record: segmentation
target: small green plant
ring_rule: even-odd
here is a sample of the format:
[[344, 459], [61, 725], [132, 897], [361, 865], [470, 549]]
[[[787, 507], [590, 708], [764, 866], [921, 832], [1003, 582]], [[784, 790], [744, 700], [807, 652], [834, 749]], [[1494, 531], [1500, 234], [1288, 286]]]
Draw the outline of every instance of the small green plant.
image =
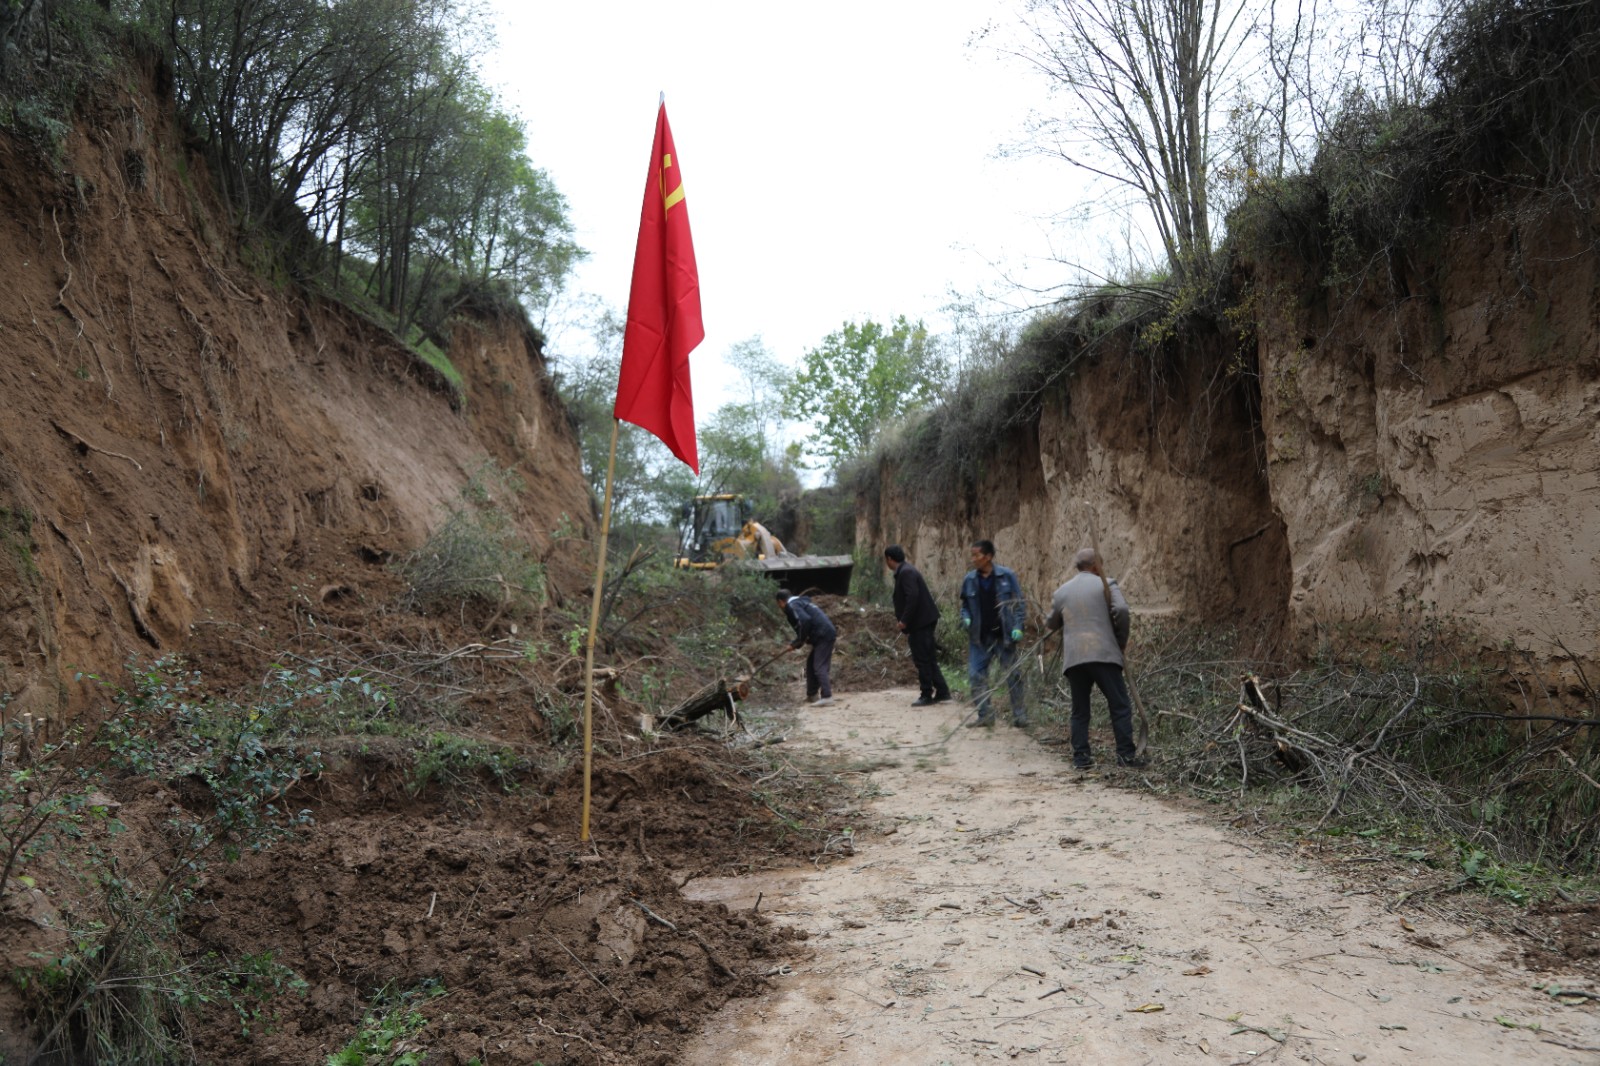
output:
[[1471, 845], [1462, 844], [1458, 846], [1460, 866], [1464, 880], [1477, 889], [1492, 897], [1502, 899], [1520, 906], [1528, 902], [1531, 894], [1512, 868], [1500, 863], [1482, 849]]
[[420, 327], [413, 326], [408, 332], [406, 344], [421, 357], [423, 361], [439, 373], [452, 389], [458, 404], [464, 404], [466, 399], [466, 387], [464, 378], [459, 370], [440, 347], [427, 337]]
[[34, 545], [32, 537], [33, 515], [25, 509], [12, 510], [0, 507], [0, 541], [16, 558], [21, 574], [32, 581], [37, 580], [39, 574], [34, 554]]
[[507, 746], [445, 732], [434, 732], [417, 751], [410, 786], [413, 793], [419, 793], [432, 782], [453, 790], [472, 787], [487, 775], [503, 792], [513, 791], [517, 785], [517, 775], [524, 763], [512, 748]]
[[99, 819], [114, 825], [100, 796], [100, 770], [94, 750], [85, 746], [81, 730], [73, 729], [59, 742], [47, 743], [37, 735], [31, 719], [4, 721], [8, 698], [0, 697], [0, 806], [0, 898], [15, 888], [33, 888], [36, 880], [24, 871], [46, 853], [81, 837], [88, 822]]
[[54, 159], [59, 160], [62, 148], [71, 128], [53, 101], [49, 101], [39, 98], [26, 98], [16, 102], [11, 109], [15, 127], [25, 134]]
[[560, 744], [576, 740], [578, 735], [579, 713], [572, 699], [561, 693], [557, 692], [540, 699], [538, 706], [551, 741]]
[[427, 1059], [427, 1051], [415, 1045], [415, 1039], [429, 1023], [418, 1004], [444, 995], [444, 989], [431, 981], [410, 990], [396, 993], [388, 986], [374, 994], [372, 1007], [365, 1013], [360, 1031], [340, 1050], [328, 1056], [325, 1066], [420, 1066]]
[[238, 1017], [243, 1034], [247, 1036], [255, 1029], [270, 1030], [271, 1007], [275, 1000], [286, 994], [304, 996], [308, 983], [290, 968], [277, 961], [273, 951], [244, 956], [225, 965], [213, 955], [208, 961], [216, 968], [210, 987], [196, 996], [203, 1001], [224, 1002], [232, 1007]]

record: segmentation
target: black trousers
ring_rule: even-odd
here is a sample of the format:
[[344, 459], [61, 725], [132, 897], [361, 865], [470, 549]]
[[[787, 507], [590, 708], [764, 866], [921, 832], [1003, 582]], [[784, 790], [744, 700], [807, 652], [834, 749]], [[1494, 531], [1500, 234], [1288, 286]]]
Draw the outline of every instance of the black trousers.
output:
[[831, 698], [831, 658], [836, 642], [835, 638], [816, 642], [809, 651], [805, 665], [806, 697], [808, 701], [818, 697]]
[[1136, 747], [1133, 735], [1131, 704], [1121, 665], [1096, 662], [1076, 665], [1065, 672], [1071, 693], [1070, 733], [1074, 762], [1081, 766], [1092, 762], [1089, 737], [1091, 689], [1098, 687], [1107, 700], [1118, 758], [1129, 759], [1135, 757]]
[[947, 699], [950, 695], [949, 686], [937, 662], [937, 649], [934, 625], [907, 631], [911, 657], [917, 671], [921, 697]]

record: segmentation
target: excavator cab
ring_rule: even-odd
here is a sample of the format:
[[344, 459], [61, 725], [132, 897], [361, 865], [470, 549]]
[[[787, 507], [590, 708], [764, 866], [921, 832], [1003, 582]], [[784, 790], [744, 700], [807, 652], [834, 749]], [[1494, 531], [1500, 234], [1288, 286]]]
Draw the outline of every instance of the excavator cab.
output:
[[738, 539], [750, 513], [750, 503], [737, 493], [695, 497], [684, 505], [685, 526], [679, 565], [684, 565], [683, 559], [696, 568], [713, 568], [730, 558], [739, 558], [744, 554], [739, 548]]

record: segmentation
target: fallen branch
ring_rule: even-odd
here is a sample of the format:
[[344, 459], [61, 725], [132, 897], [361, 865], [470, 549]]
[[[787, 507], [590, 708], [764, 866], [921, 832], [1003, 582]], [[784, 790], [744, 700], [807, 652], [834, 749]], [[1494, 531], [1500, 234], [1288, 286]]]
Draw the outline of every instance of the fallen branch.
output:
[[676, 729], [681, 728], [718, 711], [723, 711], [731, 718], [737, 715], [737, 701], [747, 698], [750, 690], [749, 678], [737, 678], [732, 680], [720, 679], [708, 685], [659, 719], [658, 723], [661, 728]]
[[96, 452], [124, 460], [130, 463], [137, 469], [142, 471], [142, 466], [132, 457], [121, 453], [102, 448], [91, 443], [78, 434], [68, 429], [52, 418], [51, 424], [57, 431], [85, 450]]
[[737, 979], [737, 974], [723, 962], [712, 947], [696, 930], [681, 928], [658, 914], [640, 901], [630, 897], [629, 901], [639, 908], [647, 917], [674, 932], [694, 939], [702, 948], [711, 964], [719, 971], [731, 979]]

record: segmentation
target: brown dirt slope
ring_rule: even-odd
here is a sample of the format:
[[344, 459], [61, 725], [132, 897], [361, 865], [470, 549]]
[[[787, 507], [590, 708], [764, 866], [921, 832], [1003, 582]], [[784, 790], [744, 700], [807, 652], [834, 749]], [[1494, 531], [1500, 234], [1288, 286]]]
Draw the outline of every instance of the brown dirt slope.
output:
[[1036, 424], [1017, 426], [973, 487], [949, 486], [944, 500], [907, 492], [895, 468], [879, 471], [879, 493], [857, 512], [857, 541], [864, 545], [904, 544], [946, 610], [954, 605], [974, 538], [994, 540], [998, 561], [1018, 571], [1033, 622], [1043, 622], [1053, 590], [1070, 575], [1072, 556], [1091, 541], [1091, 522], [1110, 568], [1137, 612], [1178, 615], [1217, 624], [1279, 624], [1286, 616], [1292, 574], [1283, 521], [1274, 507], [1255, 405], [1243, 375], [1226, 369], [1239, 362], [1239, 338], [1228, 330], [1193, 328], [1158, 356], [1131, 352], [1124, 338], [1111, 338], [1077, 371], [1067, 388], [1047, 396]]
[[573, 434], [553, 401], [539, 344], [517, 324], [490, 320], [457, 328], [448, 354], [465, 379], [465, 402], [457, 406], [443, 381], [371, 323], [290, 285], [275, 286], [244, 269], [201, 165], [172, 130], [167, 109], [146, 95], [108, 89], [69, 134], [53, 175], [31, 147], [0, 135], [0, 345], [0, 614], [0, 689], [16, 699], [11, 711], [56, 716], [81, 710], [91, 693], [71, 680], [75, 669], [112, 670], [132, 654], [189, 650], [208, 623], [247, 617], [269, 635], [320, 609], [331, 589], [357, 604], [384, 580], [382, 562], [417, 545], [485, 462], [516, 469], [528, 491], [504, 505], [537, 551], [547, 551], [559, 524], [588, 529], [592, 513]]

